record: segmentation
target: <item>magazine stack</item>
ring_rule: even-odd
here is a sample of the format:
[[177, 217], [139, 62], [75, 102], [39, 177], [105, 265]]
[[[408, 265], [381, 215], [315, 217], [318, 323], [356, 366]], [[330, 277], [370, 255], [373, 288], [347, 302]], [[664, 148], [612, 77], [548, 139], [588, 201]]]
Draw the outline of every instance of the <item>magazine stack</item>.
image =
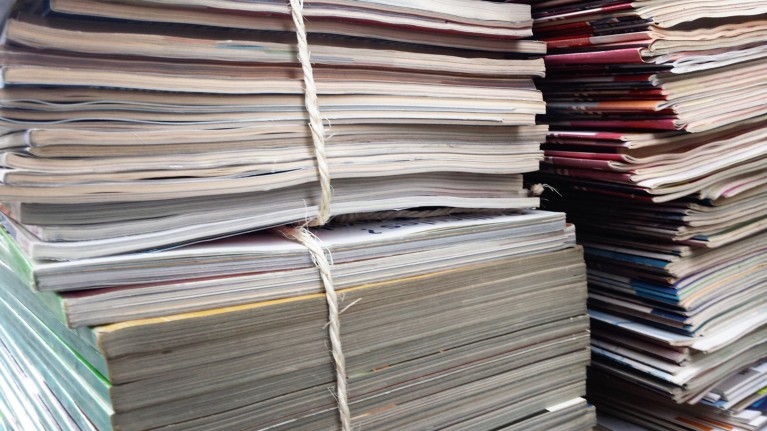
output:
[[606, 429], [632, 429], [614, 425], [622, 420], [650, 430], [757, 430], [767, 423], [762, 401], [767, 394], [764, 360], [767, 356], [767, 248], [767, 175], [767, 115], [765, 68], [767, 64], [767, 3], [762, 1], [645, 1], [538, 1], [534, 6], [536, 37], [549, 43], [544, 91], [551, 128], [545, 146], [544, 180], [553, 190], [545, 194], [551, 208], [565, 210], [577, 228], [588, 266], [589, 306], [593, 329], [590, 398], [596, 405]]
[[586, 367], [591, 357], [584, 254], [563, 214], [538, 210], [539, 200], [523, 188], [522, 175], [538, 169], [547, 128], [535, 122], [546, 106], [532, 78], [544, 76], [545, 43], [533, 41], [530, 5], [468, 0], [262, 1], [200, 0], [56, 0], [14, 2], [4, 23], [0, 129], [0, 429], [34, 431], [69, 430], [244, 430], [281, 431], [424, 430], [590, 431], [596, 423], [595, 408], [586, 402]]

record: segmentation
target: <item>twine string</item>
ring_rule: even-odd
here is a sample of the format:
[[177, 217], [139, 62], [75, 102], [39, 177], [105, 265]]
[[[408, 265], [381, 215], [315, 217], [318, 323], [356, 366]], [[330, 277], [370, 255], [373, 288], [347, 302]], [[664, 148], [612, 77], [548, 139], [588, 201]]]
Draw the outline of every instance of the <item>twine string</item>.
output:
[[534, 196], [540, 196], [548, 189], [555, 193], [561, 197], [563, 197], [561, 193], [557, 189], [550, 185], [541, 183], [537, 183], [532, 185], [530, 189], [530, 193]]
[[[312, 226], [323, 226], [331, 217], [330, 204], [332, 197], [329, 168], [325, 146], [325, 132], [319, 106], [316, 84], [315, 83], [303, 14], [303, 0], [290, 0], [291, 15], [296, 29], [298, 52], [298, 59], [302, 67], [304, 84], [305, 107], [309, 117], [309, 126], [311, 133], [321, 190], [321, 197], [317, 218], [306, 223]], [[340, 314], [338, 308], [338, 299], [333, 284], [331, 266], [321, 242], [304, 226], [282, 229], [285, 235], [303, 244], [310, 252], [311, 257], [319, 271], [324, 288], [329, 314], [328, 330], [331, 343], [331, 351], [336, 371], [336, 399], [342, 431], [351, 431], [351, 415], [348, 404], [346, 366], [340, 336]]]
[[336, 398], [342, 427], [342, 431], [351, 431], [351, 415], [348, 405], [348, 399], [346, 365], [340, 338], [340, 314], [338, 306], [338, 298], [333, 283], [331, 265], [321, 241], [305, 226], [280, 228], [280, 232], [287, 237], [300, 243], [308, 249], [311, 257], [320, 274], [323, 284], [329, 312], [328, 331], [331, 344], [331, 351], [336, 371]]
[[[329, 163], [327, 157], [325, 145], [326, 136], [319, 105], [303, 13], [304, 0], [289, 0], [291, 13], [296, 30], [298, 50], [298, 59], [302, 67], [304, 84], [304, 104], [309, 117], [309, 122], [321, 191], [321, 197], [317, 217], [301, 226], [279, 229], [283, 235], [300, 243], [309, 250], [311, 257], [321, 276], [329, 313], [328, 330], [331, 343], [331, 351], [336, 371], [336, 399], [342, 431], [352, 431], [351, 416], [348, 401], [346, 366], [340, 335], [340, 313], [338, 307], [338, 299], [333, 283], [331, 265], [321, 241], [307, 229], [307, 226], [321, 226], [327, 223], [332, 215], [330, 207], [333, 193], [330, 181]], [[402, 211], [387, 211], [369, 214], [350, 215], [337, 218], [341, 222], [388, 219], [401, 217], [414, 218], [476, 212], [477, 209], [445, 208]], [[504, 210], [485, 210], [494, 213]]]
[[320, 182], [321, 194], [319, 213], [316, 219], [309, 222], [310, 226], [323, 226], [329, 219], [331, 214], [330, 203], [332, 196], [332, 188], [330, 182], [329, 164], [327, 158], [325, 146], [325, 130], [320, 112], [316, 86], [311, 63], [311, 55], [308, 44], [307, 35], [303, 14], [303, 0], [290, 0], [290, 6], [292, 18], [295, 25], [298, 45], [298, 59], [302, 68], [305, 87], [305, 107], [309, 116], [309, 123]]

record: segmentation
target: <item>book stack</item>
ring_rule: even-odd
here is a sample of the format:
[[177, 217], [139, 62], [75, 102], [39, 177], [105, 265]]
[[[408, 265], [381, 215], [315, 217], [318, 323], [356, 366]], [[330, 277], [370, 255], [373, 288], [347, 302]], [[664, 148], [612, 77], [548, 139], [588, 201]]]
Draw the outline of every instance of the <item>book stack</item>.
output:
[[766, 2], [645, 1], [627, 2], [540, 1], [535, 6], [537, 36], [549, 42], [548, 73], [545, 89], [552, 127], [545, 145], [544, 180], [557, 191], [548, 193], [551, 207], [566, 211], [578, 228], [589, 268], [589, 306], [594, 331], [591, 351], [595, 356], [590, 397], [604, 414], [654, 430], [755, 430], [767, 425], [767, 417], [753, 403], [766, 396], [763, 361], [767, 356], [766, 209], [767, 125], [764, 70]]
[[531, 78], [544, 75], [543, 43], [528, 40], [532, 24], [529, 5], [463, 0], [270, 1], [54, 0], [16, 2], [4, 26], [0, 129], [0, 212], [0, 428], [31, 430], [424, 430], [588, 431], [595, 425], [595, 409], [585, 402], [585, 367], [590, 359], [584, 256], [562, 214], [533, 210], [538, 203], [523, 187], [521, 174], [537, 170], [547, 127], [534, 124], [545, 105]]

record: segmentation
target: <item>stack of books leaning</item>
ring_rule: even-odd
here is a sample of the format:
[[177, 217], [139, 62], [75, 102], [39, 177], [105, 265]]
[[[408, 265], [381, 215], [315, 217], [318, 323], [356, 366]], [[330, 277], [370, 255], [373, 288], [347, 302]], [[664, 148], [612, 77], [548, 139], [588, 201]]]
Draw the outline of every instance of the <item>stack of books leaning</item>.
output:
[[[590, 430], [595, 424], [594, 409], [585, 402], [585, 370], [590, 357], [584, 256], [562, 214], [535, 210], [539, 202], [522, 187], [522, 174], [537, 170], [547, 129], [534, 123], [545, 106], [532, 78], [544, 75], [543, 43], [532, 41], [530, 5], [467, 0], [402, 2], [397, 0], [308, 2], [268, 1], [55, 0], [14, 2], [4, 25], [0, 128], [0, 221], [0, 426], [28, 430], [420, 430]], [[336, 221], [307, 229], [327, 205]], [[305, 30], [311, 58], [298, 60], [302, 26]], [[321, 124], [318, 129], [310, 107], [316, 94]], [[317, 133], [325, 140], [324, 155], [316, 147]], [[332, 195], [323, 190], [328, 172]], [[306, 241], [321, 245], [319, 256]], [[297, 242], [297, 231], [311, 238]]]
[[588, 264], [589, 306], [594, 331], [592, 345], [594, 360], [590, 396], [608, 422], [625, 420], [653, 430], [755, 430], [767, 426], [767, 415], [760, 401], [767, 395], [767, 290], [765, 266], [767, 168], [767, 108], [765, 70], [767, 63], [767, 2], [649, 1], [629, 2], [539, 1], [534, 6], [536, 36], [549, 43], [548, 74], [544, 89], [551, 127], [545, 146], [544, 178], [563, 198], [550, 192], [551, 208], [563, 209], [577, 226]]

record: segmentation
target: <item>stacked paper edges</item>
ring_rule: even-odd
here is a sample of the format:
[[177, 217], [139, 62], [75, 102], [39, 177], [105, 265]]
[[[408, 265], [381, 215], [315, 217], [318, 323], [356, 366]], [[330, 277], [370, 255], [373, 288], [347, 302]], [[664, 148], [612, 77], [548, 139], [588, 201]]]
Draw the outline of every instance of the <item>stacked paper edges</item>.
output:
[[545, 145], [545, 180], [565, 198], [551, 195], [552, 208], [563, 209], [578, 227], [588, 266], [590, 312], [594, 331], [592, 350], [595, 357], [589, 395], [605, 418], [604, 429], [625, 429], [620, 419], [654, 430], [756, 430], [767, 425], [764, 407], [758, 401], [767, 395], [764, 361], [767, 356], [767, 299], [765, 239], [767, 183], [764, 138], [767, 131], [764, 72], [766, 3], [758, 2], [645, 1], [632, 2], [608, 1], [595, 5], [580, 1], [540, 2], [534, 6], [536, 36], [549, 42], [550, 54], [546, 59], [549, 75], [544, 87], [552, 128]]
[[[3, 38], [0, 201], [3, 218], [0, 303], [0, 422], [11, 429], [339, 430], [336, 370], [331, 359], [326, 298], [308, 249], [276, 232], [242, 233], [316, 218], [321, 204], [318, 167], [305, 101], [305, 73], [296, 58], [296, 33], [287, 2], [52, 0], [42, 9], [34, 2], [17, 2]], [[589, 430], [595, 424], [594, 411], [583, 399], [589, 342], [583, 257], [561, 215], [529, 210], [512, 215], [450, 217], [330, 226], [313, 230], [330, 256], [338, 302], [351, 424], [368, 430]], [[427, 0], [412, 4], [391, 1], [307, 2], [304, 8], [332, 190], [331, 215], [426, 207], [521, 210], [539, 205], [522, 187], [521, 173], [536, 171], [547, 127], [534, 125], [545, 104], [531, 77], [543, 76], [543, 43], [519, 39], [532, 34], [529, 5]]]
[[[304, 70], [297, 60], [296, 36], [285, 0], [254, 3], [219, 1], [190, 5], [186, 2], [60, 0], [50, 2], [51, 13], [22, 9], [7, 22], [4, 55], [0, 151], [4, 222], [26, 253], [35, 258], [64, 260], [144, 250], [317, 218], [322, 198], [318, 184], [320, 168], [328, 165], [331, 215], [436, 206], [501, 209], [533, 208], [539, 203], [522, 188], [521, 173], [537, 171], [547, 127], [535, 125], [535, 115], [544, 113], [544, 103], [531, 78], [544, 74], [543, 43], [518, 39], [531, 34], [530, 6], [456, 1], [446, 10], [431, 0], [414, 7], [376, 2], [307, 3], [302, 13], [307, 17], [313, 84], [304, 83]], [[304, 96], [316, 87], [318, 108], [317, 133], [325, 137], [324, 157], [315, 153]]]
[[[52, 429], [54, 424], [66, 429], [227, 429], [300, 430], [337, 429], [338, 416], [333, 391], [335, 374], [329, 352], [326, 325], [328, 314], [318, 273], [304, 247], [275, 233], [259, 233], [166, 251], [54, 263], [26, 262], [7, 236], [4, 241], [2, 298], [4, 390], [4, 414], [24, 429]], [[358, 224], [314, 229], [334, 259], [333, 273], [338, 294], [353, 426], [375, 429], [528, 430], [592, 429], [595, 413], [583, 400], [589, 340], [585, 303], [585, 267], [571, 227], [565, 226], [563, 214], [532, 211], [510, 216], [464, 216]], [[38, 294], [29, 290], [30, 281], [37, 280]]]

